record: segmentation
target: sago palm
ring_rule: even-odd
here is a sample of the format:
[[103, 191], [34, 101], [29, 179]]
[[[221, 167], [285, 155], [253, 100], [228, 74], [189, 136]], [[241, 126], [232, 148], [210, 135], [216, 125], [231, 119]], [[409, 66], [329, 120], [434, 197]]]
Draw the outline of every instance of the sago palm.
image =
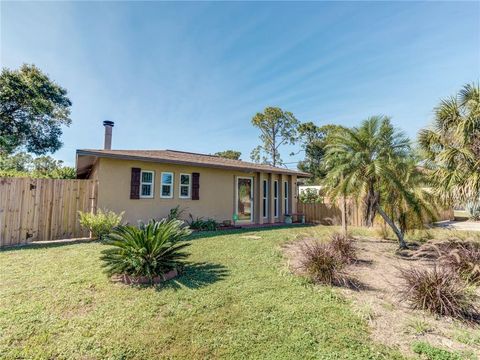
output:
[[420, 132], [419, 137], [419, 143], [424, 152], [426, 160], [425, 165], [436, 192], [447, 202], [465, 203], [478, 201], [480, 193], [480, 84], [468, 84], [456, 96], [442, 100], [440, 104], [435, 110], [435, 118], [431, 127]]
[[[341, 196], [352, 196], [363, 201], [365, 210], [364, 219], [367, 226], [372, 226], [375, 216], [378, 212], [396, 234], [401, 248], [406, 248], [400, 218], [407, 210], [421, 218], [423, 205], [418, 198], [413, 180], [405, 176], [409, 173], [412, 155], [409, 139], [401, 132], [395, 130], [387, 116], [374, 116], [362, 122], [361, 127], [347, 128], [341, 128], [328, 137], [325, 158], [325, 164], [327, 172], [324, 182], [328, 195], [333, 198]], [[386, 204], [387, 197], [395, 193], [395, 203]]]
[[107, 237], [106, 243], [112, 247], [103, 251], [101, 259], [105, 262], [104, 265], [108, 274], [125, 274], [135, 276], [146, 276], [150, 278], [161, 275], [179, 266], [188, 255], [182, 250], [190, 244], [185, 241], [192, 231], [183, 225], [183, 221], [163, 219], [157, 222], [152, 220], [147, 224], [143, 224], [138, 227], [126, 225], [115, 228]]

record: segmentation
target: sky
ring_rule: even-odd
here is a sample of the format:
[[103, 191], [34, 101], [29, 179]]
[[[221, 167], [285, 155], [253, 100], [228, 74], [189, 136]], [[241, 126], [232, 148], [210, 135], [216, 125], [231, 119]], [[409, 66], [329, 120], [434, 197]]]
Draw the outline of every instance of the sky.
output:
[[[463, 85], [480, 79], [480, 2], [180, 2], [0, 2], [0, 66], [15, 69], [25, 63], [34, 64], [67, 90], [72, 103], [72, 125], [63, 132], [64, 147], [52, 155], [74, 166], [76, 148], [103, 148], [103, 120], [115, 121], [112, 149], [170, 149], [206, 153], [230, 149], [241, 151], [243, 160], [248, 160], [250, 152], [259, 142], [259, 130], [251, 126], [251, 118], [268, 106], [278, 106], [293, 113], [301, 121], [312, 121], [318, 125], [331, 124], [355, 126], [371, 115], [382, 114], [391, 116], [394, 124], [414, 139], [419, 129], [428, 125], [433, 117], [433, 110], [442, 98], [454, 95]], [[303, 155], [288, 156], [296, 148], [286, 147], [282, 149], [283, 159], [291, 169]]]

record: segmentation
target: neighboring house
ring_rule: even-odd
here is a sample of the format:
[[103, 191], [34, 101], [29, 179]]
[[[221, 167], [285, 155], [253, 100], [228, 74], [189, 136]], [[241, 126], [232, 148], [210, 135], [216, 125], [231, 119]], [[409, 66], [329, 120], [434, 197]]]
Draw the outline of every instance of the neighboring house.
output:
[[216, 156], [170, 150], [111, 150], [111, 138], [112, 122], [105, 122], [105, 150], [77, 150], [76, 168], [78, 178], [98, 179], [98, 197], [97, 206], [117, 212], [125, 211], [125, 220], [131, 223], [166, 217], [171, 209], [178, 206], [185, 210], [185, 216], [212, 218], [220, 222], [231, 219], [236, 215], [238, 224], [257, 224], [283, 222], [284, 214], [296, 212], [297, 188], [297, 177], [309, 177], [309, 174], [282, 168], [223, 158]]

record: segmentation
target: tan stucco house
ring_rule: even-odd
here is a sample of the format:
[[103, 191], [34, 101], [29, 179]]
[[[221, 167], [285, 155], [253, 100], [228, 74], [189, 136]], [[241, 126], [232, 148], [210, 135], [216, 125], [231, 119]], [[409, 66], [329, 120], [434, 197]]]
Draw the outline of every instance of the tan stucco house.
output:
[[220, 222], [232, 220], [234, 213], [238, 219], [237, 224], [258, 224], [283, 222], [284, 214], [296, 213], [297, 189], [297, 177], [309, 177], [309, 174], [278, 167], [222, 158], [218, 156], [170, 150], [110, 150], [112, 123], [106, 123], [105, 150], [77, 149], [76, 160], [77, 178], [98, 179], [98, 194], [97, 207], [119, 212], [125, 211], [125, 220], [131, 223], [166, 217], [170, 210], [178, 205], [194, 217], [212, 218]]

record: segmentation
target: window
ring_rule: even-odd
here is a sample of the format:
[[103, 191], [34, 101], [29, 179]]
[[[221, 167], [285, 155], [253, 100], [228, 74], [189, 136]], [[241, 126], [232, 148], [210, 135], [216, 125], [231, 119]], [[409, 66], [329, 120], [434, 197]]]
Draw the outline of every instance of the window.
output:
[[286, 180], [284, 183], [284, 212], [285, 214], [289, 214], [288, 204], [289, 194], [288, 190], [289, 190], [288, 182]]
[[274, 182], [274, 217], [278, 217], [278, 182], [276, 179]]
[[152, 171], [143, 171], [142, 169], [140, 179], [140, 198], [152, 198], [153, 196], [154, 182], [154, 172]]
[[180, 198], [187, 199], [191, 197], [191, 175], [189, 174], [180, 174], [179, 195]]
[[268, 180], [263, 180], [263, 218], [267, 218], [268, 214]]
[[160, 197], [163, 198], [173, 198], [173, 192], [174, 174], [171, 172], [162, 172], [161, 175], [161, 190]]

